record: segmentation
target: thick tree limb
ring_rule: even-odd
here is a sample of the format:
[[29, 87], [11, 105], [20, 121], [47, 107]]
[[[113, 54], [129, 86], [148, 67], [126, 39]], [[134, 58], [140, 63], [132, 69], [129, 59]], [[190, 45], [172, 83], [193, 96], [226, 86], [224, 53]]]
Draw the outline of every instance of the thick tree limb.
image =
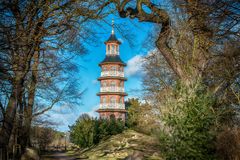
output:
[[[113, 0], [114, 4], [115, 3], [119, 13], [120, 17], [125, 18], [127, 17], [140, 19], [139, 20], [139, 21], [150, 22], [158, 24], [161, 24], [161, 31], [157, 40], [156, 41], [156, 45], [159, 50], [166, 60], [167, 62], [178, 77], [182, 79], [186, 79], [186, 76], [185, 76], [182, 68], [178, 62], [177, 62], [167, 44], [168, 43], [167, 41], [170, 34], [170, 19], [168, 13], [164, 10], [159, 8], [154, 4], [149, 1], [151, 0], [137, 0], [136, 7], [136, 8], [127, 7], [127, 6], [130, 1], [130, 0], [119, 1]], [[151, 11], [151, 13], [150, 14], [144, 11], [143, 6], [143, 5], [147, 6]]]

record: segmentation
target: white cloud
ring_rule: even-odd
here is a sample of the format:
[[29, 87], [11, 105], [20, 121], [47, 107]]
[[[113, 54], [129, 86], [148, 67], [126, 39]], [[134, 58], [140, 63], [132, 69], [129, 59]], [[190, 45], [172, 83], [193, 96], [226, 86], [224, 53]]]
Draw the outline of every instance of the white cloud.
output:
[[120, 38], [117, 39], [123, 44], [124, 42], [124, 40]]
[[129, 60], [128, 59], [126, 71], [125, 72], [127, 77], [141, 75], [143, 71], [142, 70], [142, 66], [144, 62], [144, 59], [142, 55], [137, 55], [135, 56]]
[[159, 54], [159, 51], [157, 49], [153, 49], [149, 51], [148, 51], [146, 55], [137, 55], [128, 60], [127, 65], [126, 72], [125, 70], [126, 76], [130, 77], [131, 76], [140, 76], [144, 74], [143, 67], [143, 66], [145, 62], [145, 57], [151, 56], [151, 55], [155, 54]]
[[92, 80], [92, 84], [94, 84], [94, 85], [98, 83], [98, 80]]
[[78, 113], [74, 112], [75, 111], [68, 109], [65, 113], [62, 111], [58, 112], [60, 111], [55, 111], [53, 110], [49, 111], [43, 115], [42, 114], [40, 119], [42, 119], [46, 120], [50, 122], [53, 122], [54, 125], [52, 127], [56, 128], [56, 129], [61, 131], [65, 131], [69, 130], [69, 128], [68, 126], [73, 124], [78, 117], [79, 117]]

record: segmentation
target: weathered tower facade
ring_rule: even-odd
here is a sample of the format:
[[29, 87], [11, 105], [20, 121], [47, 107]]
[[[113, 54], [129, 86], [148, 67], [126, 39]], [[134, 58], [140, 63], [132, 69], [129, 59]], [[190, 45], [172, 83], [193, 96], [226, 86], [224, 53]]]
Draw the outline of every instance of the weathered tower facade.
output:
[[112, 32], [109, 38], [105, 43], [106, 47], [106, 55], [105, 59], [98, 65], [101, 67], [101, 75], [98, 79], [100, 82], [101, 86], [100, 88], [100, 92], [97, 94], [100, 98], [100, 105], [98, 111], [97, 109], [98, 114], [99, 112], [100, 118], [109, 118], [113, 115], [116, 119], [120, 119], [125, 120], [126, 116], [126, 111], [124, 101], [124, 97], [127, 96], [124, 89], [124, 83], [127, 79], [124, 76], [124, 67], [127, 65], [121, 60], [120, 55], [119, 46], [121, 43], [117, 38], [115, 35], [114, 30], [114, 24], [112, 24]]

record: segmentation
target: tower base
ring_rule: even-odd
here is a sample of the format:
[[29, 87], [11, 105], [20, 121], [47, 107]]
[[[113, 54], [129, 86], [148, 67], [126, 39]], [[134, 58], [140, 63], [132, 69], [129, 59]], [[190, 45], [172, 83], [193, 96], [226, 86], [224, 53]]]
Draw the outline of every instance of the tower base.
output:
[[113, 117], [116, 119], [120, 119], [124, 121], [126, 120], [126, 115], [127, 111], [123, 109], [100, 109], [96, 111], [99, 113], [100, 118], [105, 119], [109, 119]]

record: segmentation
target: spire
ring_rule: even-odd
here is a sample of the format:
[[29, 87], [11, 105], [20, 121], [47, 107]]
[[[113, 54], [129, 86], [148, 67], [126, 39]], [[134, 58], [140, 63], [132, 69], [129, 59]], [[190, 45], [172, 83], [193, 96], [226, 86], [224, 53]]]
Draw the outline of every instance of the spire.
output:
[[121, 44], [121, 43], [117, 38], [114, 32], [114, 19], [112, 19], [112, 31], [110, 36], [107, 41], [104, 42], [105, 44], [109, 42], [115, 42], [116, 43]]
[[112, 19], [112, 34], [114, 34], [114, 19]]

